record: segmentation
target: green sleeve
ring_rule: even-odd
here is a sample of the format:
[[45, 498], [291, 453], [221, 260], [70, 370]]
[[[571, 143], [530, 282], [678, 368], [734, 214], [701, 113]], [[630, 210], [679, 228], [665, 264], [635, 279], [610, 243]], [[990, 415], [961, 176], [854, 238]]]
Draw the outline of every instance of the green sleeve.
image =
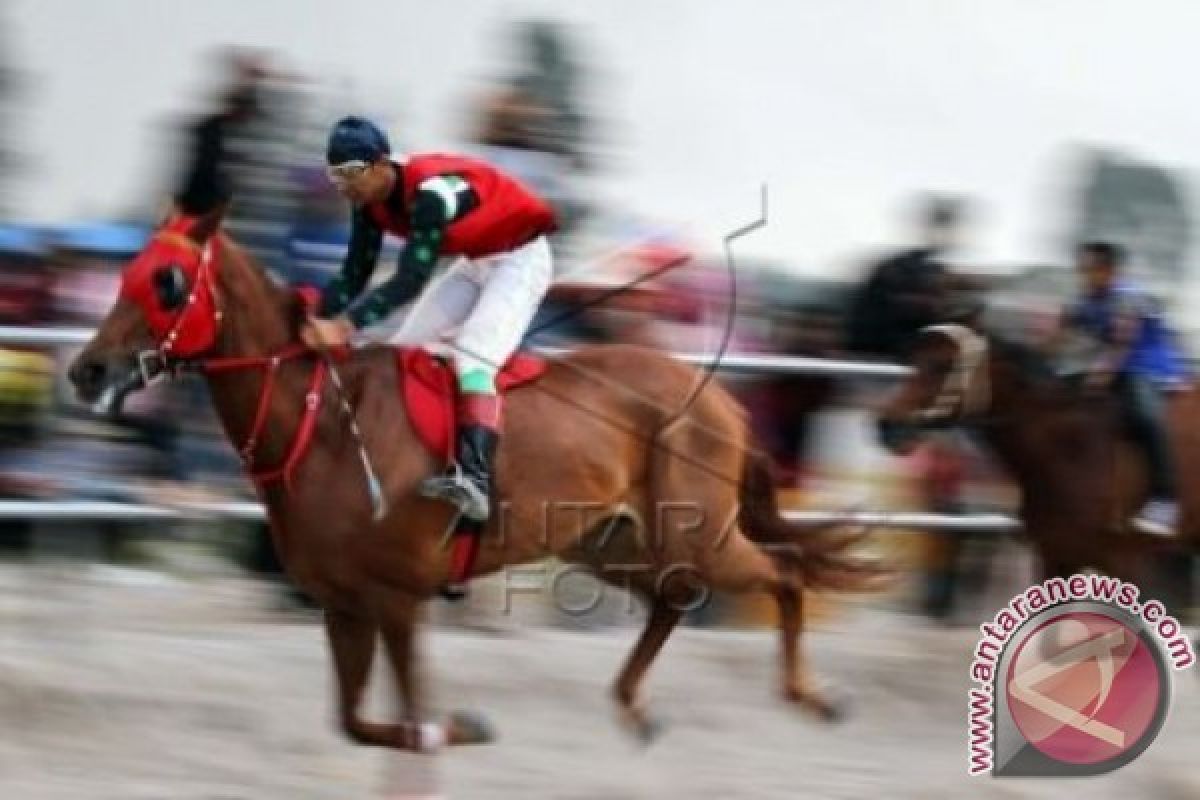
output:
[[409, 237], [403, 250], [394, 276], [370, 292], [350, 311], [349, 318], [356, 328], [360, 328], [380, 321], [399, 308], [415, 299], [429, 281], [436, 267], [443, 243], [448, 219], [444, 201], [437, 193], [418, 191], [413, 198]]
[[361, 293], [375, 270], [383, 239], [383, 231], [372, 221], [364, 210], [356, 209], [353, 215], [350, 243], [340, 273], [323, 289], [319, 316], [330, 317], [338, 315]]

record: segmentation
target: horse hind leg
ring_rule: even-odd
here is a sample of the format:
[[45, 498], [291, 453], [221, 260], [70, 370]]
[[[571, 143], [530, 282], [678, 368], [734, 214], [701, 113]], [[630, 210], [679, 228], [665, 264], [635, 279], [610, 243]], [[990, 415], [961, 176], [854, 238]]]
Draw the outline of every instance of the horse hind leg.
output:
[[[685, 611], [704, 601], [713, 590], [744, 592], [770, 588], [781, 580], [773, 560], [744, 536], [735, 521], [719, 511], [736, 507], [737, 483], [727, 476], [737, 476], [741, 455], [737, 447], [725, 447], [720, 440], [714, 445], [712, 430], [720, 431], [718, 424], [702, 427], [679, 419], [674, 425], [660, 432], [650, 463], [650, 490], [640, 517], [647, 529], [637, 550], [653, 569], [628, 586], [649, 602], [648, 621], [614, 686], [615, 698], [623, 719], [644, 743], [651, 741], [661, 728], [649, 715], [639, 692], [645, 674]], [[599, 576], [612, 582], [603, 569]]]
[[782, 693], [785, 700], [814, 713], [823, 720], [829, 722], [840, 721], [845, 718], [845, 701], [830, 696], [820, 688], [809, 666], [808, 661], [801, 647], [800, 638], [803, 628], [804, 599], [802, 587], [798, 581], [784, 580], [773, 591], [780, 614], [782, 685]]
[[682, 617], [683, 612], [680, 606], [671, 603], [667, 597], [653, 595], [650, 599], [650, 609], [646, 624], [614, 684], [613, 692], [621, 721], [643, 744], [648, 745], [661, 733], [663, 725], [649, 713], [648, 706], [641, 693], [641, 685], [652, 663]]
[[562, 554], [565, 559], [587, 565], [596, 577], [641, 599], [648, 609], [647, 619], [636, 643], [613, 684], [612, 693], [622, 725], [644, 745], [650, 744], [662, 731], [662, 724], [649, 713], [647, 704], [641, 693], [641, 686], [654, 660], [682, 617], [689, 599], [681, 582], [656, 580], [652, 576], [655, 566], [646, 546], [646, 536], [640, 517], [621, 514], [598, 522], [583, 537], [578, 547]]

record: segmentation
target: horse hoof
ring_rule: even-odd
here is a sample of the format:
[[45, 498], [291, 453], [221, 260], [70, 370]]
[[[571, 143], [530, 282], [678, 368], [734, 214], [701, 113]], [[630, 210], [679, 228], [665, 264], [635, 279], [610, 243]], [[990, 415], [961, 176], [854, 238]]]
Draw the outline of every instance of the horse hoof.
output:
[[452, 582], [448, 582], [439, 588], [439, 595], [448, 602], [455, 603], [462, 601], [468, 596], [468, 586], [464, 583]]
[[650, 717], [642, 720], [635, 727], [635, 735], [640, 745], [644, 747], [648, 747], [654, 743], [666, 730], [666, 726], [664, 722], [657, 718]]
[[787, 689], [784, 694], [787, 701], [810, 712], [823, 722], [832, 724], [844, 722], [850, 715], [850, 702], [848, 697], [839, 693], [828, 694], [816, 691], [804, 691], [796, 689]]
[[624, 727], [641, 747], [649, 747], [665, 732], [667, 725], [661, 720], [641, 712], [631, 713], [627, 712], [622, 715]]
[[495, 729], [487, 718], [479, 713], [463, 711], [455, 711], [450, 714], [447, 723], [448, 740], [451, 744], [462, 745], [488, 744], [494, 742], [497, 737]]
[[840, 694], [836, 694], [830, 697], [823, 697], [814, 703], [813, 710], [823, 722], [831, 724], [843, 723], [851, 716], [852, 704], [848, 696]]

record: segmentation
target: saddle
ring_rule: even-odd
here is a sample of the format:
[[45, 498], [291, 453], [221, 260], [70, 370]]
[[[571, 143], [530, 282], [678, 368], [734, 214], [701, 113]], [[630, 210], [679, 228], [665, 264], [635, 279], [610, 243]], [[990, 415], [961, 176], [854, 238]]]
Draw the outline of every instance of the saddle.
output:
[[[457, 432], [458, 391], [456, 378], [449, 359], [424, 347], [394, 347], [402, 401], [418, 437], [432, 455], [448, 464], [454, 461]], [[547, 365], [545, 360], [531, 353], [518, 351], [508, 360], [496, 377], [497, 390], [502, 392], [534, 382], [545, 372]], [[293, 288], [304, 308], [313, 314], [320, 305], [320, 291], [313, 286], [304, 285]]]
[[[456, 377], [449, 360], [422, 347], [396, 348], [396, 363], [400, 380], [402, 400], [418, 438], [433, 456], [448, 464], [454, 460], [457, 431], [458, 390]], [[499, 372], [496, 381], [498, 391], [502, 392], [534, 382], [545, 372], [548, 363], [543, 359], [528, 352], [518, 352], [512, 356]]]

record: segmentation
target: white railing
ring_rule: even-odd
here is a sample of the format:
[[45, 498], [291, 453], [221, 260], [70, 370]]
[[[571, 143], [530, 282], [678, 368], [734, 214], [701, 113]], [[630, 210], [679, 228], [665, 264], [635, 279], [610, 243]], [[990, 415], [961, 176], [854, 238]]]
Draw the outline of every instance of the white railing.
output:
[[[263, 522], [266, 518], [264, 507], [253, 501], [200, 502], [177, 505], [143, 505], [131, 503], [98, 501], [38, 501], [0, 500], [0, 519], [35, 519], [59, 521], [103, 520], [157, 521], [198, 520], [217, 518], [230, 518]], [[1003, 532], [1016, 529], [1020, 526], [1015, 520], [1000, 514], [955, 515], [918, 512], [838, 511], [793, 511], [783, 511], [783, 516], [790, 521], [813, 526], [836, 524], [897, 529], [907, 529]]]
[[[791, 356], [727, 354], [716, 356], [712, 354], [672, 353], [673, 357], [691, 364], [706, 366], [716, 365], [722, 371], [757, 373], [829, 374], [856, 377], [902, 377], [910, 373], [909, 368], [901, 365]], [[94, 332], [92, 329], [76, 327], [42, 328], [23, 326], [0, 326], [0, 345], [53, 346], [81, 345], [89, 341]], [[541, 348], [541, 352], [551, 356], [568, 352], [566, 348]]]
[[142, 521], [229, 518], [252, 520], [266, 520], [265, 511], [259, 503], [251, 501], [202, 502], [167, 506], [145, 505], [132, 503], [82, 500], [51, 501], [0, 500], [0, 519], [31, 519], [63, 521], [96, 520], [119, 520]]
[[1019, 530], [1021, 526], [1019, 521], [1003, 514], [987, 513], [958, 515], [926, 512], [834, 511], [814, 510], [786, 510], [781, 513], [788, 521], [814, 525], [842, 524], [853, 526], [876, 527], [893, 529], [944, 530], [1004, 533]]
[[84, 345], [95, 334], [93, 329], [75, 327], [51, 327], [47, 328], [24, 326], [0, 326], [0, 344], [9, 345], [42, 346]]
[[[257, 520], [266, 519], [262, 507], [254, 502], [219, 502], [190, 504], [181, 506], [156, 506], [127, 503], [80, 501], [0, 501], [0, 519], [82, 520], [87, 519], [168, 520], [224, 517]], [[911, 512], [848, 511], [806, 511], [785, 511], [788, 520], [814, 525], [833, 524], [862, 525], [898, 529], [929, 529], [1002, 532], [1019, 528], [1019, 521], [997, 514], [957, 515]], [[674, 353], [675, 358], [697, 365], [715, 365], [718, 370], [751, 373], [825, 374], [852, 377], [902, 377], [911, 371], [902, 365], [771, 355], [725, 355]], [[82, 345], [90, 339], [95, 331], [85, 328], [50, 328], [0, 326], [0, 345], [57, 346]], [[551, 356], [566, 351], [560, 348], [543, 348]]]

